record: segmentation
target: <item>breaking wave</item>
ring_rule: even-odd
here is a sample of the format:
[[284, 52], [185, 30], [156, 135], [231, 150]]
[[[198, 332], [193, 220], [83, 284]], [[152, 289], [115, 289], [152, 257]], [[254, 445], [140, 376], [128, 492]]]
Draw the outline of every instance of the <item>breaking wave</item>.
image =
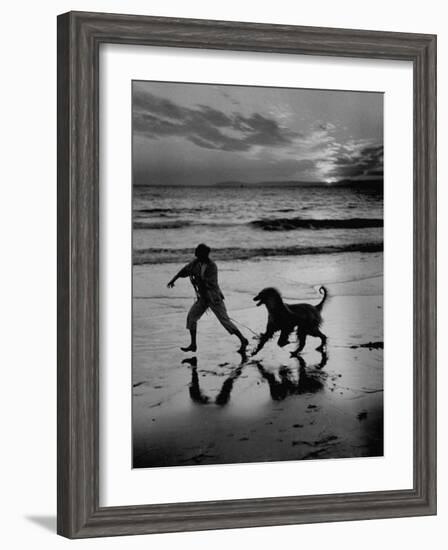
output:
[[[218, 260], [244, 260], [265, 257], [292, 256], [341, 253], [346, 252], [381, 252], [383, 249], [383, 242], [371, 242], [369, 243], [360, 243], [320, 246], [298, 246], [255, 248], [237, 248], [239, 247], [217, 248], [213, 248], [213, 259]], [[169, 263], [179, 263], [186, 262], [192, 258], [193, 254], [193, 248], [171, 249], [150, 248], [146, 249], [136, 249], [133, 253], [133, 261], [134, 265]]]
[[255, 220], [249, 223], [253, 226], [268, 231], [285, 231], [297, 229], [353, 229], [379, 227], [383, 227], [383, 220], [379, 218], [359, 218], [337, 219], [308, 219], [297, 217], [292, 218], [271, 218]]
[[[314, 230], [325, 229], [351, 229], [374, 228], [383, 227], [383, 220], [379, 218], [318, 219], [310, 219], [296, 217], [292, 218], [267, 218], [250, 221], [246, 225], [256, 229], [260, 229], [266, 231], [288, 231], [300, 229]], [[157, 220], [159, 221], [140, 219], [135, 219], [133, 225], [134, 229], [160, 230], [167, 229], [179, 229], [191, 226], [234, 226], [241, 225], [241, 222], [228, 223], [224, 222], [198, 222], [190, 220]]]

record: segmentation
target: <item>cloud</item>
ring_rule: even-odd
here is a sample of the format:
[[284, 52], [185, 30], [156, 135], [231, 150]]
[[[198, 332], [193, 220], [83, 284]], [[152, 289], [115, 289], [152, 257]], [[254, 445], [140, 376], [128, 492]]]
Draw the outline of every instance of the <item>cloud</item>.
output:
[[254, 113], [249, 116], [245, 116], [235, 113], [228, 114], [205, 105], [199, 105], [195, 107], [184, 107], [146, 91], [137, 89], [134, 93], [133, 116], [134, 132], [150, 139], [155, 139], [168, 136], [185, 138], [199, 147], [207, 149], [226, 151], [250, 151], [253, 147], [260, 146], [278, 147], [292, 144], [295, 139], [302, 135], [293, 131], [278, 123], [277, 119], [258, 113]]
[[300, 170], [306, 169], [306, 173], [321, 181], [334, 182], [346, 179], [357, 180], [381, 179], [383, 175], [383, 145], [369, 138], [361, 138], [344, 140], [339, 133], [339, 128], [332, 122], [316, 121], [312, 127], [308, 135], [300, 141], [300, 147], [302, 162]]
[[383, 177], [383, 145], [374, 144], [366, 145], [362, 142], [358, 144], [351, 142], [340, 147], [339, 155], [333, 161], [333, 167], [329, 174], [330, 178], [338, 180], [345, 179], [359, 180], [380, 179]]

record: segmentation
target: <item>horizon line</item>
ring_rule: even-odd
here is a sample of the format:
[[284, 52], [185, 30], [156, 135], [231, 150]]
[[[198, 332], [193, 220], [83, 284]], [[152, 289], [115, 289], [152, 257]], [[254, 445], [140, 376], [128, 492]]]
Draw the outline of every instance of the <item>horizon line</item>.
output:
[[211, 188], [222, 187], [254, 187], [258, 186], [269, 187], [310, 187], [314, 186], [331, 187], [357, 186], [372, 185], [384, 185], [384, 179], [378, 179], [376, 180], [352, 181], [326, 182], [258, 182], [250, 183], [240, 182], [228, 183], [224, 182], [200, 184], [170, 184], [164, 184], [160, 183], [154, 184], [145, 184], [133, 183], [133, 186], [138, 187], [207, 187]]

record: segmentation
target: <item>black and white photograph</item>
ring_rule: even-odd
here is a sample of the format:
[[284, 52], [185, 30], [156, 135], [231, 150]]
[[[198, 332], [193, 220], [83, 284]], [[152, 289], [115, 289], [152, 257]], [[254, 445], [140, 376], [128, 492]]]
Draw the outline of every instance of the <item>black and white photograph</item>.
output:
[[334, 459], [383, 456], [383, 94], [378, 92], [287, 88], [148, 81], [132, 81], [133, 254], [132, 337], [132, 468]]

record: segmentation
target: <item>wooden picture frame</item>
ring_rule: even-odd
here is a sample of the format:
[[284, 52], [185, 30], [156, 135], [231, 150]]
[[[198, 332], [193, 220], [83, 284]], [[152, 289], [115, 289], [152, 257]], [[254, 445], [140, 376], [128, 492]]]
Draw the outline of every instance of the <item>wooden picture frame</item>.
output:
[[[71, 538], [170, 532], [426, 515], [436, 514], [436, 37], [431, 35], [320, 28], [108, 14], [72, 12], [58, 16], [58, 520], [58, 534]], [[100, 507], [99, 502], [99, 173], [99, 46], [105, 43], [180, 47], [301, 54], [412, 61], [414, 77], [414, 319], [414, 419], [414, 483], [412, 489], [387, 491], [134, 506]]]

